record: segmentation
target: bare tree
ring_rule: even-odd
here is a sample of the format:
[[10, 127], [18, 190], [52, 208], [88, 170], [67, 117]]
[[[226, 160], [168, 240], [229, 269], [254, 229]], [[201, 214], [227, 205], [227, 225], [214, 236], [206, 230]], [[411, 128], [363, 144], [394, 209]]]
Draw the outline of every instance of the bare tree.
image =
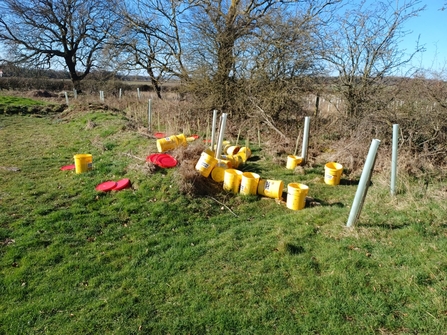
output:
[[9, 57], [16, 62], [29, 63], [36, 67], [45, 65], [49, 66], [59, 63], [66, 67], [70, 75], [74, 88], [79, 88], [80, 81], [86, 77], [94, 67], [111, 31], [114, 26], [114, 19], [107, 1], [97, 0], [62, 0], [58, 1], [48, 0], [1, 0], [0, 5], [0, 41], [8, 50]]
[[[276, 66], [281, 66], [281, 76], [287, 73], [292, 74], [294, 70], [301, 69], [304, 63], [299, 64], [304, 58], [300, 51], [294, 48], [307, 38], [303, 35], [310, 33], [306, 25], [321, 14], [325, 7], [341, 2], [337, 0], [302, 0], [298, 1], [256, 0], [248, 0], [216, 1], [206, 0], [198, 1], [192, 12], [191, 23], [191, 34], [194, 38], [192, 44], [196, 57], [195, 62], [196, 66], [207, 69], [207, 73], [212, 79], [211, 86], [216, 93], [214, 107], [224, 110], [230, 110], [236, 95], [240, 79], [253, 79], [253, 72], [262, 68], [265, 74], [273, 74]], [[292, 53], [297, 61], [293, 61]], [[275, 57], [274, 61], [270, 56]]]
[[182, 18], [190, 6], [187, 2], [167, 0], [136, 0], [124, 2], [116, 2], [115, 10], [122, 19], [122, 30], [113, 43], [115, 55], [114, 59], [125, 68], [135, 70], [144, 70], [149, 76], [153, 87], [159, 98], [161, 98], [161, 89], [162, 83], [174, 77], [183, 81], [188, 80], [188, 71], [183, 61], [184, 35]]
[[[367, 7], [366, 1], [349, 8], [336, 20], [332, 30], [328, 31], [321, 39], [321, 51], [322, 59], [330, 64], [332, 72], [338, 74], [338, 91], [344, 98], [347, 105], [347, 115], [351, 117], [362, 116], [377, 96], [386, 76], [392, 75], [403, 66], [409, 63], [416, 53], [423, 51], [422, 47], [416, 43], [415, 49], [408, 52], [399, 48], [399, 44], [402, 38], [410, 32], [404, 30], [404, 23], [416, 16], [426, 7], [420, 6], [421, 0], [410, 0], [402, 3], [394, 0], [386, 0], [372, 3], [371, 7]], [[377, 104], [374, 108], [380, 108]]]

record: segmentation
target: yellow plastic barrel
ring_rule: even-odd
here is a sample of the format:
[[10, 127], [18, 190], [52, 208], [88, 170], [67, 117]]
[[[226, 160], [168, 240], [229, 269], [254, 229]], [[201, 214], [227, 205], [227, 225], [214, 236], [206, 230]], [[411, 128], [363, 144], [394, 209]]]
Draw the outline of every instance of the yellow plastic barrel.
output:
[[249, 147], [241, 147], [237, 153], [236, 155], [241, 157], [243, 162], [245, 163], [251, 156], [252, 153]]
[[215, 167], [214, 167], [211, 173], [211, 176], [214, 181], [219, 182], [223, 182], [224, 180], [225, 172], [227, 168], [218, 166], [217, 166]]
[[330, 162], [325, 165], [325, 167], [324, 182], [329, 185], [338, 185], [340, 182], [341, 176], [343, 171], [343, 167], [341, 164], [334, 162]]
[[226, 156], [231, 162], [232, 167], [237, 169], [243, 162], [242, 157], [238, 155], [228, 155]]
[[239, 152], [240, 148], [239, 146], [231, 146], [227, 147], [225, 152], [229, 155], [235, 155]]
[[268, 197], [272, 198], [281, 199], [284, 186], [284, 184], [282, 180], [281, 180], [259, 179], [258, 188], [257, 190], [258, 194]]
[[300, 163], [301, 165], [302, 159], [303, 161], [302, 157], [297, 156], [293, 155], [288, 155], [286, 167], [287, 169], [294, 170]]
[[178, 140], [176, 135], [173, 135], [168, 137], [162, 138], [157, 140], [157, 144], [156, 142], [158, 152], [164, 152], [175, 149], [178, 145]]
[[240, 190], [240, 194], [247, 195], [256, 195], [257, 193], [258, 185], [260, 177], [258, 174], [250, 172], [244, 172], [242, 175]]
[[287, 208], [294, 210], [300, 210], [304, 208], [305, 206], [305, 202], [307, 194], [309, 189], [307, 185], [302, 184], [298, 183], [289, 183], [287, 189]]
[[195, 167], [195, 169], [201, 173], [204, 177], [208, 177], [217, 163], [217, 160], [206, 152], [202, 152], [202, 153]]
[[78, 174], [92, 170], [92, 155], [90, 154], [77, 154], [75, 155], [74, 156], [75, 166], [75, 170], [76, 174]]
[[234, 169], [226, 169], [224, 173], [223, 189], [227, 191], [231, 191], [234, 193], [238, 193], [239, 191], [240, 186], [242, 177], [242, 172], [238, 170]]
[[178, 146], [187, 146], [188, 142], [188, 141], [185, 135], [183, 134], [178, 134], [180, 135], [176, 135], [177, 143], [178, 141]]
[[221, 156], [222, 158], [217, 160], [217, 162], [216, 166], [225, 168], [233, 168], [231, 160], [227, 159], [227, 157]]

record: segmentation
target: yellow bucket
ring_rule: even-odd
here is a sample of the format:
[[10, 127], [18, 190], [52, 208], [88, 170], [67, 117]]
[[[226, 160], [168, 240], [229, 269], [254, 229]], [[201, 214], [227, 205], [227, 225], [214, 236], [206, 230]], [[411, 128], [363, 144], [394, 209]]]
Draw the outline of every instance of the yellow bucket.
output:
[[229, 155], [234, 155], [238, 153], [240, 149], [240, 147], [238, 146], [230, 146], [228, 147], [227, 147], [225, 152]]
[[75, 156], [74, 154], [75, 168], [76, 174], [78, 174], [92, 170], [92, 155], [90, 154], [76, 154]]
[[301, 159], [303, 158], [298, 156], [292, 155], [288, 155], [286, 167], [288, 169], [293, 170], [297, 167], [296, 166], [300, 165], [303, 159]]
[[308, 194], [308, 190], [309, 190], [308, 186], [303, 184], [297, 183], [290, 183], [289, 185], [288, 183], [287, 200], [287, 208], [294, 210], [300, 210], [304, 208], [305, 206], [306, 195]]
[[341, 176], [343, 171], [343, 167], [341, 164], [334, 162], [330, 162], [325, 165], [325, 167], [324, 182], [329, 185], [338, 185], [340, 182]]
[[242, 157], [238, 155], [228, 155], [226, 156], [231, 162], [232, 167], [237, 169], [243, 162]]
[[282, 197], [283, 187], [284, 189], [284, 184], [282, 180], [278, 180], [260, 179], [258, 185], [258, 194], [268, 197], [273, 198], [279, 199]]
[[257, 193], [258, 185], [260, 177], [258, 174], [249, 172], [244, 172], [242, 175], [240, 190], [240, 194], [247, 195], [256, 195]]
[[178, 140], [176, 135], [172, 135], [172, 136], [164, 138], [158, 139], [156, 144], [157, 146], [158, 152], [163, 152], [175, 149], [178, 145]]
[[195, 168], [198, 171], [205, 177], [208, 177], [213, 169], [216, 165], [217, 164], [217, 160], [212, 156], [205, 152], [202, 152], [201, 156], [196, 165]]
[[188, 142], [186, 136], [183, 134], [178, 134], [180, 135], [176, 135], [176, 137], [179, 147], [180, 145], [183, 146], [187, 146]]
[[247, 147], [241, 147], [236, 155], [241, 157], [244, 164], [251, 156], [251, 150]]
[[239, 191], [240, 186], [242, 177], [242, 172], [238, 170], [234, 169], [226, 169], [224, 173], [223, 189], [227, 191], [231, 191], [234, 193], [238, 193]]
[[218, 166], [217, 166], [212, 170], [211, 175], [212, 179], [217, 182], [223, 182], [224, 180], [224, 178], [225, 172], [227, 168]]
[[227, 159], [226, 158], [218, 159], [217, 162], [216, 166], [218, 167], [222, 167], [226, 169], [227, 168], [233, 168], [231, 160]]

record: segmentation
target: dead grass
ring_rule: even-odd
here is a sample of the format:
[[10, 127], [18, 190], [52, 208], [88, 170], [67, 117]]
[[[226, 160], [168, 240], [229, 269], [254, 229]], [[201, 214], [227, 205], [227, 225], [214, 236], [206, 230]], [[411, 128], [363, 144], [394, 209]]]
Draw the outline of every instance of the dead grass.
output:
[[203, 177], [195, 168], [195, 166], [205, 148], [203, 144], [198, 143], [175, 149], [172, 154], [174, 158], [176, 158], [179, 163], [176, 172], [179, 190], [183, 195], [187, 195], [192, 197], [208, 195], [209, 196], [214, 196], [217, 194], [222, 193], [222, 186], [211, 179]]

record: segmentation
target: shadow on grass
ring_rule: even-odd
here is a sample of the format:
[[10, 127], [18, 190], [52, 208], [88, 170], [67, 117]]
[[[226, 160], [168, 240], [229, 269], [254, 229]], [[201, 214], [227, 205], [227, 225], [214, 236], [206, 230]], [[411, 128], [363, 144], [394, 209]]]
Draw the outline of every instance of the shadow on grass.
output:
[[298, 246], [290, 243], [286, 243], [284, 247], [286, 252], [292, 255], [297, 255], [305, 252], [305, 250], [302, 246]]
[[410, 225], [409, 223], [399, 224], [391, 224], [384, 223], [380, 224], [358, 224], [358, 227], [373, 228], [381, 228], [391, 230], [402, 229], [409, 226]]
[[[346, 205], [340, 202], [327, 202], [321, 199], [317, 198], [309, 197], [307, 195], [306, 200], [305, 208], [316, 207], [322, 206], [327, 207], [335, 207], [344, 208], [345, 206]], [[282, 195], [282, 199], [287, 202], [287, 191], [283, 191]]]

